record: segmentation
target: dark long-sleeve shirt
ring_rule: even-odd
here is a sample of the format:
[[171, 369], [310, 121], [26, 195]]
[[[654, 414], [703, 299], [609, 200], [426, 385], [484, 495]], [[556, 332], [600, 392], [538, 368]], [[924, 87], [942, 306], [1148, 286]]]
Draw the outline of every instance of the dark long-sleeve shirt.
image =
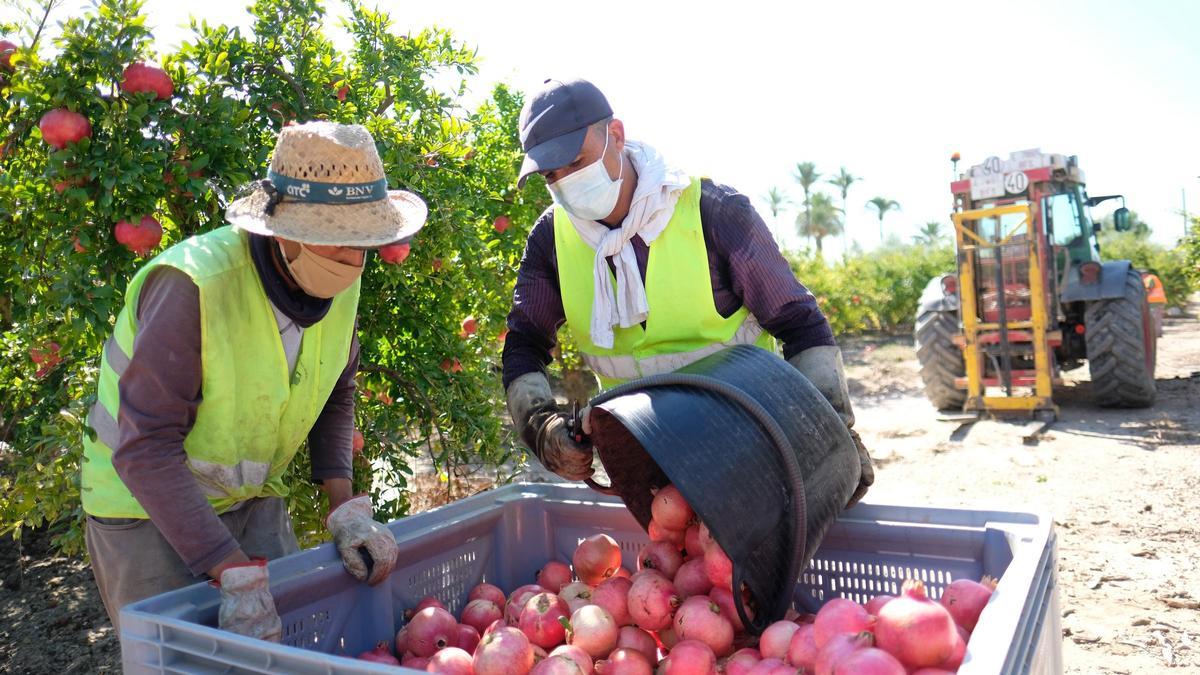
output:
[[[184, 272], [164, 266], [150, 273], [140, 292], [137, 319], [139, 326], [129, 366], [119, 381], [120, 407], [118, 415], [120, 442], [113, 455], [113, 466], [155, 525], [197, 577], [237, 549], [239, 545], [212, 508], [186, 463], [183, 441], [193, 426], [202, 397], [201, 338], [199, 290]], [[358, 365], [358, 341], [353, 338], [346, 366], [308, 437], [313, 479], [352, 478], [351, 449], [354, 420], [355, 375]]]
[[[836, 344], [830, 327], [812, 294], [796, 279], [770, 233], [748, 198], [729, 187], [703, 180], [701, 193], [700, 212], [715, 306], [720, 315], [727, 318], [744, 305], [766, 330], [782, 342], [785, 358], [811, 347]], [[503, 354], [503, 383], [505, 387], [523, 374], [544, 370], [551, 360], [551, 352], [557, 341], [557, 332], [566, 320], [559, 284], [552, 207], [540, 215], [529, 236], [516, 283]], [[631, 239], [644, 283], [650, 248], [639, 236]]]

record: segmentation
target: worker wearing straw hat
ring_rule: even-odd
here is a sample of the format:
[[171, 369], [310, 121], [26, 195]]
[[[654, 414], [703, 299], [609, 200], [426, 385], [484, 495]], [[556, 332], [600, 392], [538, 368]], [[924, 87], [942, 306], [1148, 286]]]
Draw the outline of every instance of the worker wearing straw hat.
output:
[[221, 589], [220, 627], [257, 638], [280, 640], [281, 623], [270, 594], [265, 561], [299, 550], [286, 508], [285, 470], [307, 438], [313, 476], [329, 499], [327, 525], [349, 574], [374, 585], [387, 578], [396, 561], [396, 542], [387, 528], [375, 521], [369, 496], [353, 496], [350, 479], [358, 346], [355, 333], [360, 278], [369, 250], [412, 237], [425, 223], [426, 205], [412, 193], [390, 190], [373, 139], [363, 126], [317, 122], [285, 128], [278, 138], [268, 175], [227, 208], [228, 225], [175, 244], [145, 265], [128, 284], [125, 306], [103, 351], [97, 401], [89, 413], [82, 482], [88, 548], [100, 594], [115, 626], [123, 605], [210, 577]]

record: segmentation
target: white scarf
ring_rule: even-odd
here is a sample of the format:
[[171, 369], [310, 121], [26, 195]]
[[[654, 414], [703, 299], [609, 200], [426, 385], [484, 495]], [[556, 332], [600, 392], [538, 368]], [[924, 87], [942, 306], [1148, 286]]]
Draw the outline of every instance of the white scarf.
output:
[[[679, 196], [689, 185], [691, 179], [687, 173], [668, 165], [657, 151], [643, 143], [627, 140], [624, 151], [637, 173], [637, 182], [630, 209], [619, 228], [611, 229], [596, 221], [579, 219], [569, 213], [570, 220], [581, 237], [596, 253], [594, 261], [594, 294], [590, 330], [591, 342], [600, 348], [612, 348], [614, 341], [613, 326], [631, 327], [646, 320], [649, 310], [647, 298], [631, 239], [639, 235], [648, 247], [664, 231], [672, 216]], [[610, 255], [614, 259], [616, 283], [615, 293], [610, 281], [607, 260]]]

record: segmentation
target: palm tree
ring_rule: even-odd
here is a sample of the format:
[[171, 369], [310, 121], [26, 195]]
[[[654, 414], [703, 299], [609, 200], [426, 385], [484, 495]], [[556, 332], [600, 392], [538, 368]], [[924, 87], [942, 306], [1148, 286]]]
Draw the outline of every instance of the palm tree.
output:
[[847, 200], [848, 190], [853, 183], [861, 181], [862, 178], [849, 173], [843, 165], [838, 174], [827, 181], [838, 188], [840, 192], [842, 202], [844, 249], [849, 250], [848, 242], [844, 239], [848, 236], [848, 223]]
[[925, 245], [933, 246], [942, 243], [944, 235], [942, 229], [942, 223], [938, 221], [928, 221], [922, 228], [917, 235], [913, 237], [914, 244]]
[[793, 175], [795, 179], [800, 185], [804, 193], [805, 219], [806, 223], [811, 220], [811, 187], [816, 184], [821, 175], [816, 169], [815, 163], [811, 162], [799, 162], [796, 166], [796, 170]]
[[874, 207], [877, 212], [879, 221], [881, 246], [884, 240], [883, 220], [886, 213], [892, 210], [900, 210], [900, 205], [897, 201], [883, 197], [876, 196], [867, 202], [867, 207]]
[[778, 216], [785, 206], [790, 204], [791, 200], [783, 190], [777, 187], [771, 187], [768, 192], [764, 197], [772, 217], [772, 231], [773, 235], [778, 241], [778, 237], [774, 231], [776, 229]]
[[809, 237], [814, 240], [818, 254], [822, 253], [823, 249], [822, 242], [825, 237], [839, 234], [842, 230], [842, 223], [839, 217], [839, 209], [835, 206], [831, 197], [821, 192], [812, 194], [810, 208], [807, 213], [797, 219], [798, 232], [803, 236]]

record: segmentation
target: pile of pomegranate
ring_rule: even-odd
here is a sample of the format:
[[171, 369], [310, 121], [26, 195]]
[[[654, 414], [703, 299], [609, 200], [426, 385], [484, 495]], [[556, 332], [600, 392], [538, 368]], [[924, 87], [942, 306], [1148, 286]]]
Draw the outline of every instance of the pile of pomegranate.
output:
[[935, 675], [957, 671], [965, 655], [966, 644], [996, 584], [985, 576], [984, 583], [963, 579], [952, 582], [938, 603], [927, 597], [922, 581], [905, 581], [900, 596], [876, 595], [864, 607], [848, 599], [831, 599], [814, 615], [792, 615], [769, 626], [758, 639], [746, 633], [736, 612], [731, 587], [732, 563], [676, 489], [669, 485], [655, 494], [649, 531], [651, 541], [640, 550], [635, 574], [622, 567], [621, 546], [605, 533], [581, 541], [570, 564], [549, 560], [532, 582], [509, 593], [487, 582], [473, 588], [457, 620], [436, 598], [426, 598], [405, 615], [408, 620], [391, 645], [384, 643], [360, 655], [361, 659], [450, 675], [791, 675], [803, 673], [822, 675]]

